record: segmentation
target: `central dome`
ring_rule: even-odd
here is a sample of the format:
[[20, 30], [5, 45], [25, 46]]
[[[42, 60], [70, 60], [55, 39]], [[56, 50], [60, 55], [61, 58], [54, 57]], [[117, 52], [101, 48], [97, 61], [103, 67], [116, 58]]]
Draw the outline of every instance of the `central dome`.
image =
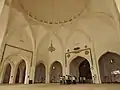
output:
[[76, 18], [76, 16], [80, 15], [80, 14], [85, 8], [87, 4], [88, 0], [20, 0], [21, 5], [22, 5], [25, 10], [26, 11], [33, 17], [40, 21], [40, 20], [43, 21], [41, 20], [52, 22], [65, 21], [69, 20], [73, 18]]

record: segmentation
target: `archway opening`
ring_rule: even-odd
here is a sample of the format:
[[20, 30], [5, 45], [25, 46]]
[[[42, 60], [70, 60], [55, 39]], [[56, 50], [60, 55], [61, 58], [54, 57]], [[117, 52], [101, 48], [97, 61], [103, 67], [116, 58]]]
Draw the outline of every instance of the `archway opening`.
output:
[[8, 64], [5, 71], [3, 82], [5, 84], [9, 84], [10, 77], [11, 71], [11, 66], [12, 65]]
[[108, 52], [104, 54], [100, 57], [99, 62], [99, 66], [101, 81], [103, 83], [120, 83], [120, 55], [117, 54], [112, 52]]
[[56, 61], [51, 65], [50, 70], [50, 83], [59, 83], [59, 79], [61, 75], [62, 77], [62, 66], [60, 62]]
[[41, 63], [37, 65], [35, 71], [35, 75], [34, 82], [37, 83], [45, 83], [45, 77], [46, 79], [45, 70], [45, 65], [42, 63]]
[[89, 64], [88, 60], [82, 57], [79, 56], [77, 57], [71, 61], [70, 66], [70, 74], [71, 76], [75, 76], [77, 80], [76, 79], [77, 83], [92, 83], [92, 76], [90, 68], [90, 64]]
[[18, 66], [17, 71], [15, 83], [24, 84], [25, 78], [26, 66], [25, 61], [23, 59]]

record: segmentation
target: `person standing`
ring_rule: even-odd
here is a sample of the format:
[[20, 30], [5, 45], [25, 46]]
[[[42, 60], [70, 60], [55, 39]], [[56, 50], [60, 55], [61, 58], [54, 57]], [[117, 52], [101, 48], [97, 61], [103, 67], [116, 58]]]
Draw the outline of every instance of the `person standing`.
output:
[[60, 84], [63, 84], [63, 78], [64, 77], [60, 76]]
[[83, 83], [86, 83], [86, 77], [83, 77]]
[[65, 76], [63, 76], [63, 84], [65, 84]]
[[69, 84], [68, 75], [65, 76], [66, 84]]
[[76, 84], [76, 79], [74, 75], [72, 78], [73, 85], [74, 84]]
[[71, 84], [71, 77], [72, 76], [68, 75], [68, 84]]

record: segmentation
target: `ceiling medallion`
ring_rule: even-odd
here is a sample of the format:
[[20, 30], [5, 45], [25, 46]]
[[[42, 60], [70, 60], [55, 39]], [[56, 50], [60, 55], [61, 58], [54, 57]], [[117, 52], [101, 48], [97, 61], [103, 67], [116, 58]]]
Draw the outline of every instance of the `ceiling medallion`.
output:
[[48, 51], [52, 52], [51, 53], [56, 50], [54, 46], [53, 48], [52, 40], [51, 39], [51, 44], [49, 48], [48, 47]]
[[85, 51], [85, 55], [88, 55], [89, 53], [89, 51]]

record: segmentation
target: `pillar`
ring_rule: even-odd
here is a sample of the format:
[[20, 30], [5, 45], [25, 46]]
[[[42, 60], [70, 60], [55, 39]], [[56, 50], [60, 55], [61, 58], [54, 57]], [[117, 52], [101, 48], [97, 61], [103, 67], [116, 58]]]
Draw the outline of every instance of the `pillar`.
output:
[[68, 75], [69, 75], [69, 64], [67, 56], [65, 55], [66, 51], [65, 47], [64, 49], [63, 47], [63, 55], [64, 53], [63, 58], [63, 76]]
[[93, 41], [94, 42], [93, 40], [92, 42], [92, 46], [91, 50], [93, 62], [93, 71], [92, 69], [93, 73], [93, 77], [94, 83], [97, 83], [95, 84], [100, 83], [101, 83], [100, 76], [99, 68], [97, 60], [95, 53], [95, 49]]
[[[1, 48], [4, 36], [5, 35], [8, 23], [9, 16], [10, 8], [10, 7], [4, 4], [5, 0], [0, 0], [0, 53], [1, 51], [2, 53]], [[1, 56], [1, 53], [0, 54]]]
[[45, 83], [50, 83], [50, 70], [48, 66], [46, 68], [46, 76]]
[[15, 72], [16, 68], [15, 67], [13, 68], [12, 66], [11, 71], [11, 72], [9, 84], [15, 84], [16, 74], [16, 70]]
[[3, 82], [4, 75], [5, 71], [5, 69], [1, 68], [0, 75], [0, 84], [4, 83]]
[[26, 63], [26, 67], [25, 78], [24, 84], [29, 84], [30, 76], [30, 64]]
[[33, 52], [33, 58], [31, 62], [33, 62], [30, 64], [33, 64], [29, 67], [31, 68], [30, 71], [30, 81], [31, 79], [33, 84], [34, 82], [35, 74], [36, 62], [36, 55], [35, 54], [37, 53]]
[[4, 6], [5, 0], [0, 0], [0, 17], [2, 12]]

